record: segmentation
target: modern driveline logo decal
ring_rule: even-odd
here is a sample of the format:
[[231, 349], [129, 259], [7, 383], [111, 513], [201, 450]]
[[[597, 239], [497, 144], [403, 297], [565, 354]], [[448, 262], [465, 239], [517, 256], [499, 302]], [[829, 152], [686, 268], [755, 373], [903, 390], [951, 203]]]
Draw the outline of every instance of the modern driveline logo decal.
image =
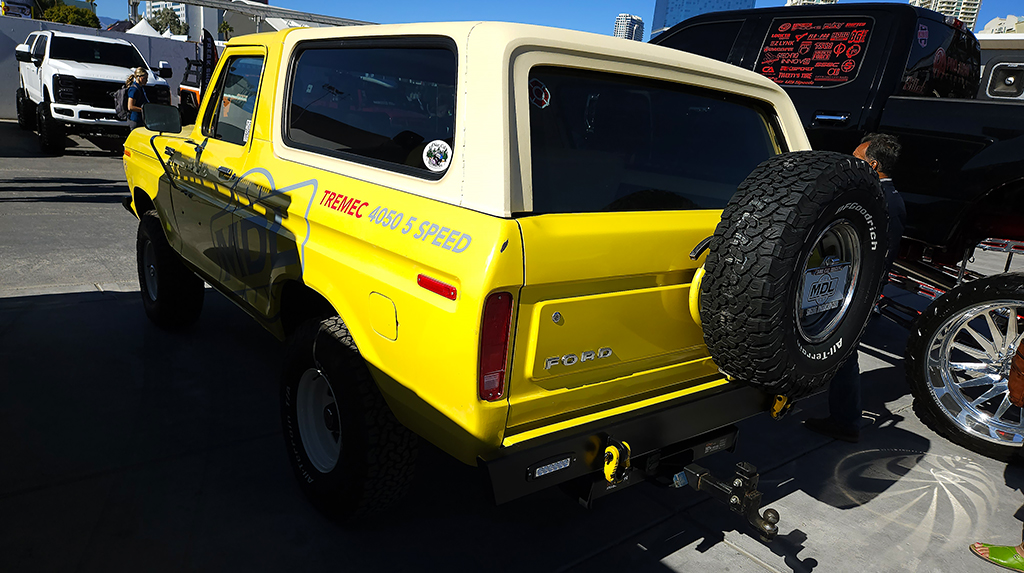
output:
[[452, 150], [448, 143], [442, 140], [434, 140], [426, 145], [423, 152], [423, 161], [425, 166], [432, 172], [441, 172], [448, 168], [452, 154]]

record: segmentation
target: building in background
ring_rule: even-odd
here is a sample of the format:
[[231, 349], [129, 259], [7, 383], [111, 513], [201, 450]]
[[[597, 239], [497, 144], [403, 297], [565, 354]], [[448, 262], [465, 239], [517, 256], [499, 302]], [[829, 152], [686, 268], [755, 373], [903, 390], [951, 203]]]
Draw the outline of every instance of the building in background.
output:
[[656, 0], [651, 32], [652, 37], [687, 19], [704, 13], [729, 10], [751, 9], [755, 7], [755, 0]]
[[643, 41], [644, 31], [644, 24], [642, 19], [638, 16], [627, 14], [619, 14], [616, 19], [613, 34], [615, 37], [639, 41]]
[[980, 9], [981, 0], [909, 0], [910, 5], [929, 9], [958, 19], [962, 21], [968, 29], [973, 31], [976, 24], [978, 13]]
[[982, 30], [982, 33], [990, 34], [1013, 33], [1017, 33], [1024, 34], [1024, 17], [1020, 17], [1009, 15], [1004, 18], [994, 18], [987, 23]]
[[152, 18], [156, 12], [166, 8], [172, 10], [177, 16], [179, 21], [187, 25], [187, 15], [186, 4], [174, 2], [167, 2], [159, 1], [157, 2], [146, 2], [146, 8], [145, 17], [147, 20]]
[[786, 6], [801, 6], [806, 5], [829, 4], [835, 4], [838, 0], [787, 0]]

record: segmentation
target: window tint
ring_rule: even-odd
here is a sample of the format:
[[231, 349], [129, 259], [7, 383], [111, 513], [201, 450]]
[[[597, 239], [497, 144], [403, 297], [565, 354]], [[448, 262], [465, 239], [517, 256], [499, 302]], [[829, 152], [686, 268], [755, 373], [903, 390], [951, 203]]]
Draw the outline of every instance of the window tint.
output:
[[294, 66], [286, 124], [286, 141], [293, 146], [434, 178], [439, 177], [450, 162], [454, 135], [454, 113], [457, 64], [455, 53], [446, 47], [345, 47], [313, 45], [300, 51]]
[[38, 39], [33, 47], [32, 52], [32, 56], [40, 58], [44, 56], [48, 40], [48, 36], [44, 35], [40, 35]]
[[873, 24], [873, 18], [855, 17], [804, 18], [777, 18], [773, 19], [754, 70], [779, 84], [789, 86], [810, 86], [827, 87], [845, 84], [856, 79], [867, 51]]
[[980, 46], [974, 36], [936, 21], [923, 18], [918, 21], [903, 80], [901, 95], [953, 98], [974, 98], [980, 85]]
[[723, 209], [740, 182], [760, 163], [778, 152], [765, 114], [751, 102], [735, 96], [666, 82], [557, 67], [536, 67], [530, 73], [530, 113], [533, 204], [534, 213], [707, 209]]
[[93, 41], [75, 38], [54, 36], [50, 58], [85, 63], [102, 64], [127, 68], [142, 67], [147, 68], [145, 61], [133, 45], [119, 44]]
[[232, 58], [226, 62], [217, 83], [217, 92], [213, 99], [214, 105], [208, 115], [208, 121], [204, 134], [227, 142], [243, 145], [249, 140], [250, 132], [264, 60], [262, 56], [242, 56]]
[[743, 21], [729, 21], [694, 25], [686, 28], [674, 34], [663, 42], [657, 42], [665, 46], [726, 62], [729, 54], [742, 26]]

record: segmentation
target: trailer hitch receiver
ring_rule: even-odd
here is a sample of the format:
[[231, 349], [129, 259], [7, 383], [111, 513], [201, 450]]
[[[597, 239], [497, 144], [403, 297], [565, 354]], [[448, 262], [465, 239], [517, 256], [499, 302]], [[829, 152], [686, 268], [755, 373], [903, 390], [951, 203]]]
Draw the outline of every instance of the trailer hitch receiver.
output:
[[747, 520], [758, 532], [761, 539], [766, 542], [772, 541], [778, 532], [779, 513], [773, 509], [765, 509], [762, 516], [760, 512], [762, 493], [757, 490], [759, 478], [756, 467], [746, 462], [738, 462], [734, 477], [731, 482], [721, 480], [712, 475], [707, 469], [695, 464], [690, 464], [673, 476], [673, 487], [689, 485], [696, 490], [708, 493], [715, 499], [728, 505], [731, 510], [744, 516]]

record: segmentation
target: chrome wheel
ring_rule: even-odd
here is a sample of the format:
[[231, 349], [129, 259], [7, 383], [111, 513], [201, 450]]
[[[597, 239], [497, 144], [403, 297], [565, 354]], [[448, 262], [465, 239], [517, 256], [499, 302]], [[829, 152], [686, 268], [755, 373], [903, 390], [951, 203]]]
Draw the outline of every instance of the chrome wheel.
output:
[[1024, 425], [1021, 418], [1021, 409], [1010, 404], [1007, 384], [1011, 361], [1024, 333], [1024, 300], [995, 300], [967, 308], [946, 320], [928, 342], [925, 364], [925, 376], [933, 399], [949, 420], [965, 433], [999, 445], [1020, 445], [1024, 440]]
[[158, 295], [158, 273], [156, 265], [156, 255], [154, 246], [151, 241], [147, 241], [144, 248], [143, 257], [143, 269], [148, 297], [151, 301], [156, 302]]
[[817, 238], [811, 251], [800, 268], [801, 276], [797, 294], [796, 306], [798, 331], [805, 340], [812, 343], [820, 342], [830, 336], [840, 325], [848, 310], [856, 289], [861, 263], [861, 250], [859, 234], [850, 221], [841, 218], [828, 226]]
[[303, 448], [313, 466], [322, 473], [328, 473], [335, 467], [340, 457], [342, 445], [340, 430], [340, 420], [336, 398], [329, 381], [318, 369], [310, 368], [304, 372], [298, 384], [296, 396], [296, 419]]

